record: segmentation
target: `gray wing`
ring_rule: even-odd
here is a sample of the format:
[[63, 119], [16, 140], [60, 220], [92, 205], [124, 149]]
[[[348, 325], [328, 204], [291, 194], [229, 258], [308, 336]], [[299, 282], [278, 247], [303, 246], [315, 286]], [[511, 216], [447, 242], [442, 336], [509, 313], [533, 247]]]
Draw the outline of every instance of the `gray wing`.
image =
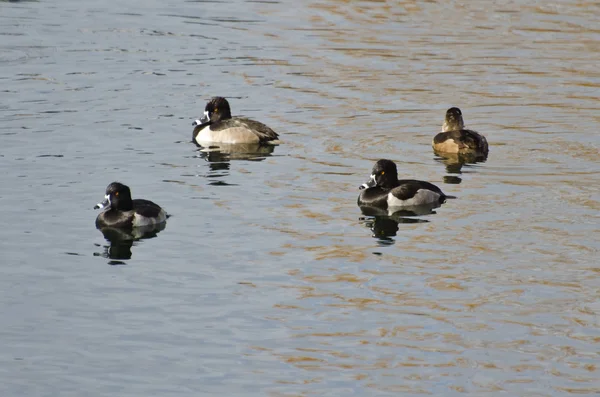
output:
[[434, 192], [439, 194], [443, 197], [446, 197], [439, 187], [430, 183], [425, 181], [413, 180], [399, 180], [399, 185], [391, 190], [394, 196], [401, 200], [407, 200], [415, 196], [417, 192], [421, 189], [426, 189]]
[[145, 217], [157, 217], [161, 211], [161, 207], [151, 201], [143, 199], [132, 199], [134, 209], [136, 213]]
[[458, 146], [459, 150], [468, 149], [480, 152], [486, 156], [488, 152], [488, 144], [486, 138], [475, 131], [471, 130], [466, 130], [456, 130], [439, 133], [434, 137], [433, 142], [435, 144], [440, 144], [449, 139], [453, 140]]
[[460, 130], [463, 137], [463, 142], [471, 148], [480, 152], [483, 154], [487, 155], [489, 150], [488, 144], [486, 138], [482, 135], [475, 131], [471, 130]]
[[238, 117], [234, 117], [234, 118], [223, 120], [217, 123], [211, 124], [211, 131], [218, 131], [230, 128], [245, 128], [253, 132], [258, 137], [260, 142], [276, 140], [279, 138], [277, 133], [263, 123], [250, 119]]

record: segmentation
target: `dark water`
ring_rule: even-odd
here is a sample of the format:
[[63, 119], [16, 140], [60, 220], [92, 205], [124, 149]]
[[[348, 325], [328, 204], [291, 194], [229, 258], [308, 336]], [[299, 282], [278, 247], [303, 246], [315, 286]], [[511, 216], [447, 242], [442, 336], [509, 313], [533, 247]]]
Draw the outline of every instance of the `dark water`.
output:
[[[84, 2], [0, 2], [0, 213], [2, 217], [0, 283], [0, 394], [4, 396], [199, 395], [289, 396], [392, 395], [488, 395], [557, 396], [599, 394], [599, 245], [600, 7], [595, 2], [413, 2], [172, 1]], [[427, 215], [391, 218], [362, 215], [356, 204], [357, 190], [378, 158], [395, 159], [403, 176], [429, 180], [457, 198]], [[280, 133], [284, 144], [248, 157], [238, 153], [201, 152], [190, 142], [192, 123], [212, 95], [228, 96], [234, 113], [261, 120]], [[94, 206], [114, 179], [130, 185], [134, 196], [152, 199], [172, 214], [165, 229], [146, 239], [124, 235], [119, 244], [110, 244], [94, 226]], [[462, 108], [467, 126], [486, 135], [491, 146], [488, 162], [460, 166], [432, 155], [430, 143], [450, 105]]]

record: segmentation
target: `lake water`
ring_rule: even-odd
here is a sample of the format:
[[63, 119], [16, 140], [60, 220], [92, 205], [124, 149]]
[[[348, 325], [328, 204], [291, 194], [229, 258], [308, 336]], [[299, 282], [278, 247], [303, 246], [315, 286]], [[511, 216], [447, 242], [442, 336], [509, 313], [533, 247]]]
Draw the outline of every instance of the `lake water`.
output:
[[[430, 395], [541, 396], [600, 394], [600, 134], [600, 5], [591, 1], [529, 2], [522, 0], [493, 2], [277, 1], [69, 1], [0, 2], [0, 212], [4, 226], [0, 232], [0, 396], [170, 396], [174, 395], [285, 396], [365, 396]], [[406, 218], [364, 216], [356, 205], [358, 190], [379, 158], [396, 160], [402, 177], [429, 180], [456, 197], [431, 214]], [[252, 157], [222, 152], [203, 153], [191, 142], [192, 121], [202, 114], [205, 102], [213, 95], [229, 97], [233, 113], [262, 121], [280, 133], [283, 144]], [[115, 179], [130, 186], [134, 197], [152, 199], [172, 215], [165, 228], [153, 238], [113, 246], [94, 225], [94, 205], [103, 198], [106, 186]], [[467, 126], [484, 134], [491, 145], [487, 162], [459, 166], [432, 154], [431, 141], [450, 106], [461, 107]]]

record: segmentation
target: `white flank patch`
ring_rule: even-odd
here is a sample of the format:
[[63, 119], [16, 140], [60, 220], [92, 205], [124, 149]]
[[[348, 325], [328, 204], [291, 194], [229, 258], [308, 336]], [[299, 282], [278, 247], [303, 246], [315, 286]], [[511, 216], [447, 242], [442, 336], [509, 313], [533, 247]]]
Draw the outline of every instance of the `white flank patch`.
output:
[[211, 135], [210, 126], [207, 126], [202, 129], [199, 132], [196, 136], [196, 141], [200, 143], [201, 142], [211, 142]]
[[394, 207], [417, 206], [427, 204], [435, 203], [439, 201], [440, 194], [426, 189], [419, 189], [413, 197], [409, 199], [405, 200], [401, 200], [397, 198], [391, 193], [389, 193], [387, 201], [388, 207]]
[[259, 137], [244, 125], [238, 126], [232, 127], [217, 131], [212, 131], [209, 126], [202, 129], [196, 136], [196, 141], [200, 144], [204, 142], [208, 143], [212, 142], [219, 143], [235, 144], [242, 143], [259, 143]]
[[156, 218], [148, 218], [140, 215], [135, 212], [134, 217], [132, 224], [133, 227], [147, 226], [159, 224], [166, 221], [167, 217], [165, 211], [161, 209], [161, 210]]

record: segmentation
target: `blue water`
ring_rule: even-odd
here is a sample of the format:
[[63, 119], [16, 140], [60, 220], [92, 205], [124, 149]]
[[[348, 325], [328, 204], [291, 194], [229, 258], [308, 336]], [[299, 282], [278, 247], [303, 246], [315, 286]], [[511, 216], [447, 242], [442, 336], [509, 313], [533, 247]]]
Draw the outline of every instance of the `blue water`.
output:
[[[230, 395], [234, 396], [495, 395], [551, 396], [598, 394], [598, 347], [599, 154], [600, 61], [597, 5], [576, 1], [531, 5], [526, 2], [421, 3], [248, 1], [133, 1], [122, 3], [83, 0], [58, 2], [0, 2], [0, 212], [5, 226], [0, 230], [0, 394], [4, 396], [67, 396]], [[456, 197], [429, 215], [394, 220], [364, 216], [355, 204], [359, 189], [379, 157], [395, 160], [403, 177], [429, 180]], [[192, 121], [202, 114], [205, 102], [214, 94], [228, 97], [234, 114], [261, 120], [280, 134], [283, 142], [273, 150], [250, 155], [201, 151], [191, 142]], [[133, 197], [154, 200], [173, 216], [155, 237], [112, 246], [95, 227], [93, 206], [103, 198], [106, 186], [115, 179], [131, 186]], [[430, 144], [449, 106], [461, 107], [468, 127], [484, 133], [490, 143], [489, 161], [456, 167], [433, 155]]]

